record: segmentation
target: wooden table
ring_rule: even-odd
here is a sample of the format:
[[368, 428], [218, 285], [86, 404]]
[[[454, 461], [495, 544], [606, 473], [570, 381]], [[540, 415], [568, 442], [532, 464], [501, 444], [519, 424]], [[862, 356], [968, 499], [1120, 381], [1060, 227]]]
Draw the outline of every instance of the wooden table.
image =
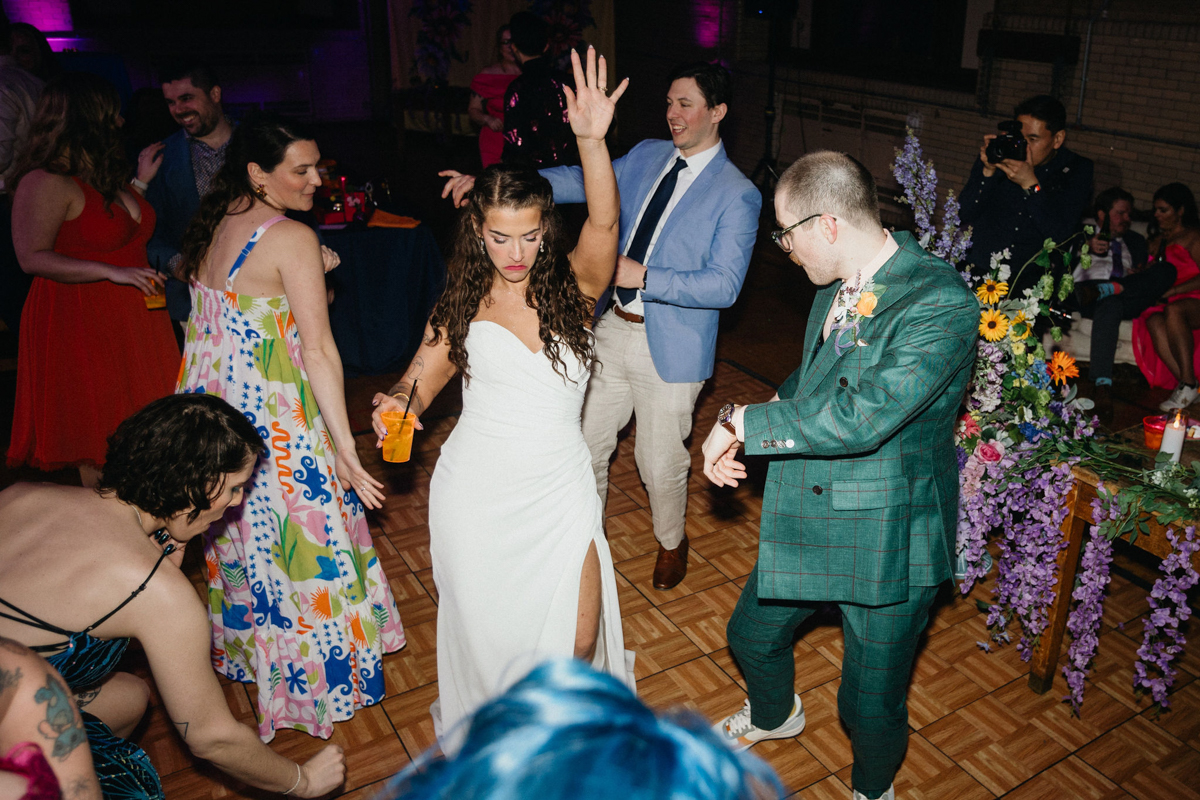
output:
[[[1092, 523], [1092, 500], [1097, 497], [1097, 491], [1102, 482], [1096, 474], [1085, 468], [1077, 466], [1072, 469], [1076, 482], [1065, 500], [1069, 513], [1061, 527], [1066, 547], [1058, 554], [1058, 576], [1055, 599], [1048, 612], [1047, 626], [1032, 654], [1029, 685], [1036, 693], [1049, 692], [1059, 667], [1058, 662], [1084, 540]], [[1171, 552], [1171, 546], [1165, 535], [1166, 526], [1159, 524], [1151, 515], [1142, 515], [1148, 524], [1149, 534], [1140, 533], [1132, 544], [1161, 558], [1167, 557]], [[1187, 524], [1196, 524], [1200, 528], [1200, 523], [1177, 521], [1171, 526], [1178, 531]], [[1193, 565], [1200, 571], [1200, 551], [1193, 556]], [[1105, 488], [1114, 491], [1119, 487], [1109, 482]], [[1121, 537], [1129, 540], [1128, 535]]]

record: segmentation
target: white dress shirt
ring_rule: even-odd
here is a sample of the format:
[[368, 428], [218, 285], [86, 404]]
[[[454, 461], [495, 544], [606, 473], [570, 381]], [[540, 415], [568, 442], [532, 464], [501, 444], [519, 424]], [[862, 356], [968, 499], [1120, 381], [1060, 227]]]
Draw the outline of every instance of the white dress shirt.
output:
[[[1113, 269], [1111, 245], [1110, 250], [1103, 255], [1092, 254], [1091, 267], [1087, 270], [1083, 270], [1081, 265], [1077, 264], [1073, 273], [1073, 280], [1078, 283], [1087, 280], [1096, 280], [1105, 281], [1111, 278]], [[1122, 237], [1115, 237], [1121, 244], [1122, 268], [1122, 275], [1129, 275], [1133, 267], [1132, 256], [1129, 248]], [[1099, 228], [1098, 223], [1094, 220], [1088, 219], [1083, 222]]]
[[[674, 208], [700, 173], [704, 170], [717, 154], [720, 144], [719, 140], [716, 145], [706, 150], [684, 158], [687, 166], [678, 173], [676, 186], [657, 224], [643, 260], [648, 262], [663, 228]], [[636, 232], [643, 216], [658, 186], [682, 153], [676, 148], [661, 170], [651, 189], [647, 194], [635, 220], [632, 231]], [[642, 292], [639, 288], [636, 298], [627, 305], [617, 302], [627, 313], [644, 316]], [[631, 234], [623, 254], [627, 253], [635, 235]]]
[[40, 79], [18, 66], [12, 56], [0, 55], [0, 191], [4, 191], [16, 161], [28, 137], [37, 101], [42, 91], [43, 83]]

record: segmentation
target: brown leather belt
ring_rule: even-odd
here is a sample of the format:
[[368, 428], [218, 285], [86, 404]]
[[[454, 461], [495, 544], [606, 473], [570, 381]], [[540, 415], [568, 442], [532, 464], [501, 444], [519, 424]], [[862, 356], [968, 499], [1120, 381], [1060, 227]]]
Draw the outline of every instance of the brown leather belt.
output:
[[613, 305], [613, 312], [620, 318], [628, 322], [638, 324], [644, 324], [644, 317], [624, 311], [619, 305]]

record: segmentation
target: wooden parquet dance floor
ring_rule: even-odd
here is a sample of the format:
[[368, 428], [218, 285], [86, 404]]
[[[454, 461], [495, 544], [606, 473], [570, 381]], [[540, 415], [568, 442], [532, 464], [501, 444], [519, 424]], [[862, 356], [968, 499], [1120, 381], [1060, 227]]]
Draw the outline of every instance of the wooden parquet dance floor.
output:
[[[909, 699], [912, 734], [906, 760], [896, 780], [897, 797], [912, 800], [995, 798], [1200, 798], [1200, 626], [1192, 619], [1170, 711], [1162, 713], [1131, 693], [1133, 655], [1141, 641], [1146, 589], [1114, 574], [1096, 666], [1079, 720], [1061, 700], [1067, 691], [1061, 675], [1050, 693], [1035, 696], [1026, 686], [1027, 671], [1012, 646], [988, 655], [975, 644], [987, 638], [984, 617], [975, 602], [989, 598], [990, 586], [979, 586], [969, 598], [945, 591], [917, 659]], [[654, 708], [688, 705], [713, 718], [737, 711], [745, 697], [744, 681], [725, 644], [725, 626], [756, 556], [762, 466], [737, 490], [714, 491], [699, 472], [699, 446], [722, 401], [766, 401], [774, 390], [729, 363], [721, 363], [701, 398], [691, 448], [693, 463], [687, 523], [691, 552], [687, 579], [672, 591], [658, 592], [650, 586], [656, 551], [646, 496], [633, 463], [633, 435], [623, 436], [613, 465], [607, 505], [607, 530], [618, 574], [626, 646], [636, 652], [639, 695]], [[404, 621], [408, 645], [385, 659], [388, 698], [336, 727], [334, 738], [349, 755], [345, 798], [366, 800], [414, 756], [435, 743], [428, 708], [436, 696], [436, 589], [432, 582], [426, 513], [430, 475], [455, 417], [431, 421], [417, 440], [415, 460], [405, 465], [384, 465], [368, 431], [358, 438], [364, 464], [389, 487], [386, 507], [371, 517], [372, 532]], [[772, 764], [794, 797], [845, 800], [850, 797], [851, 746], [835, 712], [843, 638], [836, 608], [814, 616], [795, 647], [796, 687], [806, 707], [807, 729], [795, 739], [763, 742], [752, 751]], [[260, 796], [223, 778], [187, 754], [155, 699], [157, 705], [139, 734], [172, 800]], [[291, 731], [279, 733], [272, 746], [287, 757], [306, 758], [325, 743]], [[225, 695], [238, 718], [252, 725], [254, 687], [224, 682]], [[387, 378], [375, 378], [370, 390], [391, 384]], [[355, 424], [365, 430], [365, 416], [356, 408]]]

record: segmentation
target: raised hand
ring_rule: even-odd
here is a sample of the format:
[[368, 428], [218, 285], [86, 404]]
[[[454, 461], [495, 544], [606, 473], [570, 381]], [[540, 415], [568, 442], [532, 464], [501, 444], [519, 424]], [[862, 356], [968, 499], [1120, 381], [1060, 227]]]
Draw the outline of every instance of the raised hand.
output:
[[571, 57], [576, 89], [564, 86], [571, 128], [577, 137], [584, 139], [603, 140], [613, 117], [616, 103], [627, 88], [629, 79], [624, 79], [611, 96], [607, 94], [607, 83], [606, 64], [604, 57], [600, 55], [598, 68], [594, 48], [589, 46], [587, 54], [587, 68], [585, 76], [577, 51], [572, 51]]

